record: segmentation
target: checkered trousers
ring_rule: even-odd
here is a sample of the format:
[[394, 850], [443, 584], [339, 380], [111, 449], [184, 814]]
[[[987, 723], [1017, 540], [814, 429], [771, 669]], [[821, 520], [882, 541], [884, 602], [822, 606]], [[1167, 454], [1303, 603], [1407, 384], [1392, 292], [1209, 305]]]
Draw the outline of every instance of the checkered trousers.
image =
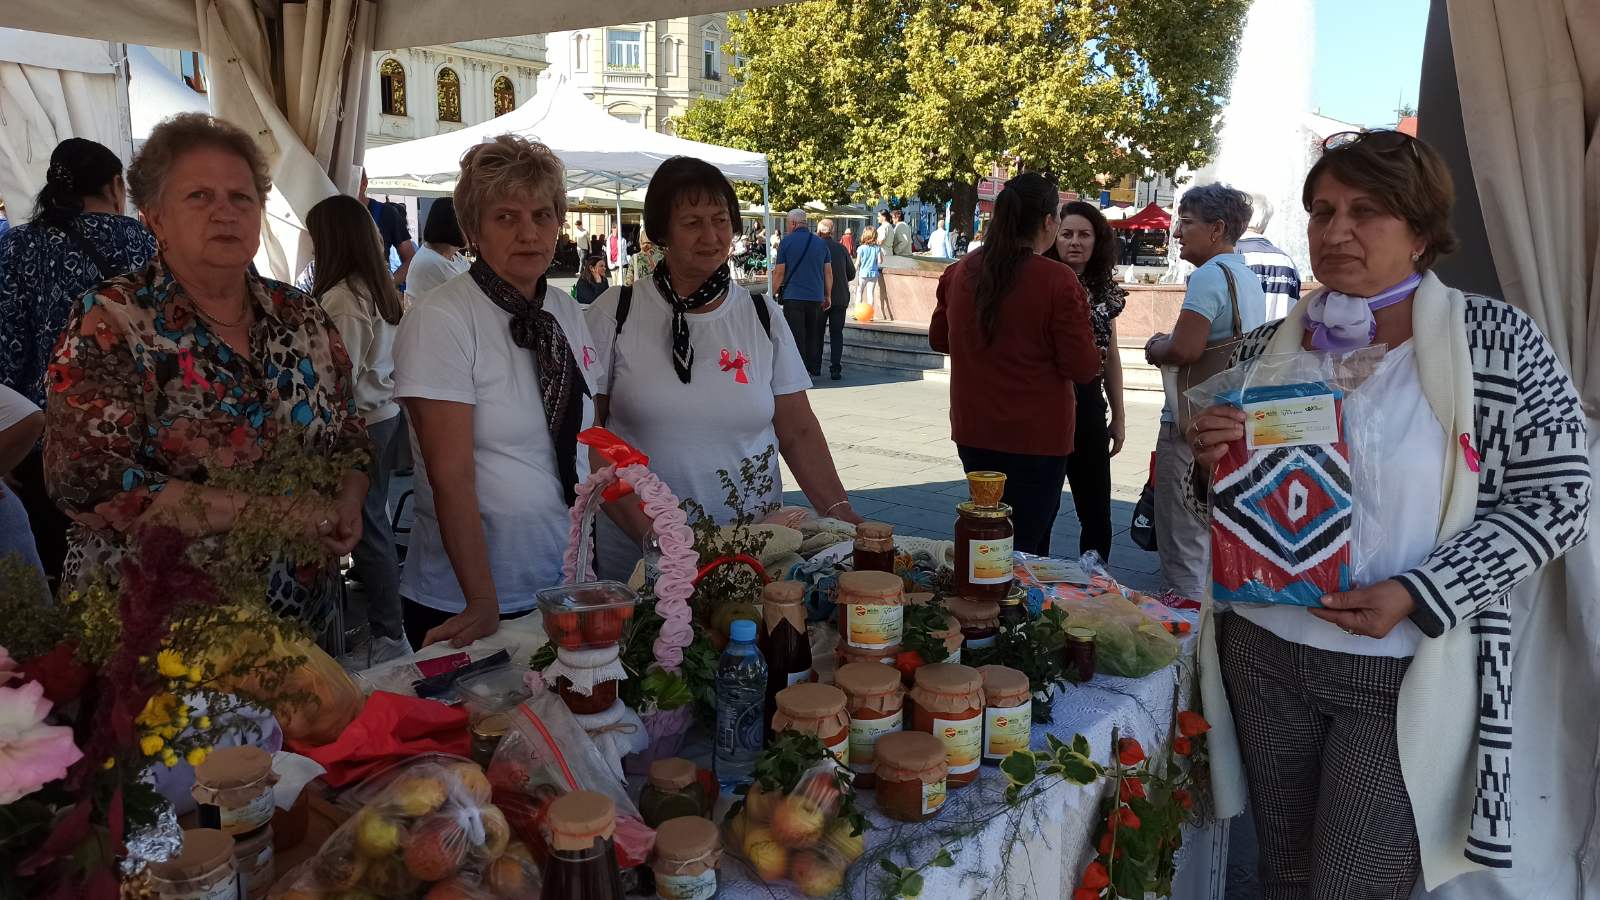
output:
[[1259, 847], [1259, 864], [1264, 900], [1402, 900], [1410, 895], [1420, 869], [1418, 842], [1410, 802], [1402, 777], [1396, 741], [1396, 705], [1401, 683], [1411, 660], [1331, 652], [1286, 641], [1236, 614], [1217, 617], [1220, 661], [1244, 761]]

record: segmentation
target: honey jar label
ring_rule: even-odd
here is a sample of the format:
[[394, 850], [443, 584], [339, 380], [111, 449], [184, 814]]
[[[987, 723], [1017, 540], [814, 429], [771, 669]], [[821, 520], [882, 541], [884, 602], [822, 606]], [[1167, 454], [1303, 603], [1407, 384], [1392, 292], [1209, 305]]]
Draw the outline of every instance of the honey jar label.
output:
[[968, 567], [967, 580], [973, 584], [999, 584], [1011, 581], [1013, 577], [1013, 537], [994, 539], [974, 539], [969, 541]]
[[923, 783], [921, 792], [922, 798], [922, 814], [927, 815], [937, 812], [944, 805], [947, 795], [947, 782], [942, 779], [934, 783]]
[[845, 731], [835, 743], [826, 746], [826, 749], [836, 757], [839, 765], [846, 767], [851, 763], [851, 732]]
[[715, 869], [708, 869], [698, 874], [690, 875], [657, 872], [655, 876], [658, 896], [666, 900], [710, 900], [717, 892], [717, 874]]
[[939, 718], [933, 718], [932, 733], [944, 742], [949, 774], [963, 774], [976, 770], [980, 763], [984, 719], [981, 715], [959, 720]]
[[1003, 708], [986, 708], [984, 715], [984, 758], [989, 759], [1003, 759], [1015, 750], [1028, 750], [1031, 733], [1031, 715], [1032, 709], [1031, 700], [1013, 707]]
[[847, 633], [844, 637], [849, 646], [860, 649], [881, 650], [900, 644], [903, 633], [903, 607], [896, 605], [862, 604], [850, 604], [846, 610]]
[[254, 798], [239, 807], [219, 807], [220, 830], [229, 835], [238, 835], [253, 831], [271, 820], [275, 804], [274, 792], [270, 786]]
[[850, 727], [849, 748], [849, 756], [850, 768], [855, 772], [869, 774], [874, 771], [875, 745], [884, 734], [901, 731], [903, 722], [903, 710], [897, 710], [883, 718], [852, 718]]

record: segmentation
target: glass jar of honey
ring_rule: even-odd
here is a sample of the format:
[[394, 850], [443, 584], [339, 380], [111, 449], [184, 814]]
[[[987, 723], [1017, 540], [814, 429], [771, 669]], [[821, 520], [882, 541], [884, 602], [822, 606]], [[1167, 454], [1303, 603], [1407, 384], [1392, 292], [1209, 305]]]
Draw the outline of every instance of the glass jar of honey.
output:
[[853, 571], [841, 573], [838, 578], [837, 599], [839, 618], [840, 645], [863, 650], [884, 650], [900, 644], [903, 636], [904, 600], [903, 582], [899, 576], [880, 571]]
[[944, 745], [937, 737], [918, 731], [909, 731], [886, 735], [878, 742], [875, 763], [877, 803], [884, 814], [899, 821], [920, 822], [934, 817], [942, 807], [947, 795], [948, 766]]
[[1013, 542], [1012, 508], [1003, 502], [1006, 475], [998, 472], [976, 471], [967, 474], [971, 500], [957, 505], [958, 516], [955, 526], [955, 576], [958, 595], [978, 599], [1002, 600], [1007, 596], [1012, 582]]
[[981, 758], [984, 702], [982, 674], [967, 666], [942, 663], [922, 666], [916, 670], [915, 684], [910, 693], [912, 708], [912, 729], [932, 734], [943, 742], [949, 767], [948, 783], [952, 788], [970, 784], [977, 777]]
[[777, 708], [771, 725], [775, 734], [790, 730], [815, 735], [836, 758], [841, 766], [849, 766], [850, 716], [846, 709], [846, 694], [836, 686], [813, 683], [800, 683], [781, 690], [776, 696]]
[[856, 775], [854, 783], [857, 787], [872, 788], [874, 779], [874, 747], [881, 737], [901, 730], [903, 722], [903, 705], [905, 694], [898, 671], [894, 668], [870, 663], [854, 663], [842, 667], [835, 673], [835, 685], [845, 693], [850, 720], [850, 740], [849, 767]]
[[877, 571], [893, 574], [895, 554], [893, 539], [893, 526], [887, 523], [871, 522], [864, 522], [856, 527], [853, 556], [853, 568], [857, 571]]
[[987, 763], [998, 763], [1015, 750], [1029, 750], [1032, 720], [1032, 692], [1026, 673], [1001, 665], [986, 665], [979, 668], [983, 678], [985, 701], [983, 737], [983, 760]]
[[957, 596], [946, 601], [946, 609], [958, 622], [963, 639], [963, 648], [970, 650], [984, 649], [994, 646], [997, 639], [1000, 608], [995, 600], [978, 600]]

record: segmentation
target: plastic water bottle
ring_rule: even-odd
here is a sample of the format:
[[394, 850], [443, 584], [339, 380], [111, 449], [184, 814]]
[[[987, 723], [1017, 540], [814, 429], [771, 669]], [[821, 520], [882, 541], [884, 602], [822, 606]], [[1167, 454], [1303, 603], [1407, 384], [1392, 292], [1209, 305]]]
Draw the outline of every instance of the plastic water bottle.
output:
[[765, 716], [765, 690], [767, 685], [768, 667], [756, 645], [756, 622], [740, 619], [731, 624], [731, 640], [721, 656], [716, 676], [717, 712], [714, 764], [715, 774], [722, 785], [729, 788], [751, 782], [757, 756], [762, 748]]

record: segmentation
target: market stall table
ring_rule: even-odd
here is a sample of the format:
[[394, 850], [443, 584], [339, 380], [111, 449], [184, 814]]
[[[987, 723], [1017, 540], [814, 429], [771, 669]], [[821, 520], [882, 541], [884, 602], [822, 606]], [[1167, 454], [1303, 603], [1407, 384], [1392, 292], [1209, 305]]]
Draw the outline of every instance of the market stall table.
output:
[[[867, 854], [851, 866], [842, 892], [849, 897], [874, 896], [883, 873], [877, 861], [884, 857], [901, 866], [919, 866], [931, 859], [953, 828], [968, 833], [958, 842], [944, 841], [956, 861], [951, 868], [925, 868], [923, 896], [943, 898], [1058, 898], [1070, 895], [1093, 851], [1101, 801], [1111, 786], [1104, 780], [1083, 787], [1059, 782], [1025, 799], [1017, 808], [1008, 807], [1003, 796], [1007, 781], [997, 768], [985, 765], [977, 783], [951, 792], [942, 813], [929, 822], [910, 825], [889, 820], [877, 811], [872, 790], [858, 792], [859, 802], [874, 827], [867, 834]], [[1035, 723], [1032, 748], [1043, 749], [1047, 732], [1069, 743], [1075, 734], [1087, 738], [1097, 761], [1110, 762], [1114, 733], [1136, 739], [1153, 754], [1168, 743], [1175, 697], [1182, 709], [1193, 692], [1196, 639], [1185, 637], [1178, 661], [1139, 680], [1098, 674], [1091, 682], [1058, 691], [1051, 704], [1051, 722]], [[1173, 898], [1221, 898], [1225, 876], [1227, 831], [1225, 822], [1186, 831], [1178, 858]], [[510, 649], [514, 663], [521, 664], [546, 640], [539, 615], [530, 615], [504, 622], [496, 634], [464, 648], [475, 660], [501, 649]], [[763, 885], [748, 866], [730, 853], [723, 858], [720, 896], [732, 899], [800, 896], [787, 887]], [[363, 673], [362, 680], [383, 685], [386, 674], [407, 664], [464, 651], [435, 644], [413, 655]], [[704, 739], [695, 741], [687, 751], [709, 766]], [[717, 818], [731, 799], [725, 795]]]

